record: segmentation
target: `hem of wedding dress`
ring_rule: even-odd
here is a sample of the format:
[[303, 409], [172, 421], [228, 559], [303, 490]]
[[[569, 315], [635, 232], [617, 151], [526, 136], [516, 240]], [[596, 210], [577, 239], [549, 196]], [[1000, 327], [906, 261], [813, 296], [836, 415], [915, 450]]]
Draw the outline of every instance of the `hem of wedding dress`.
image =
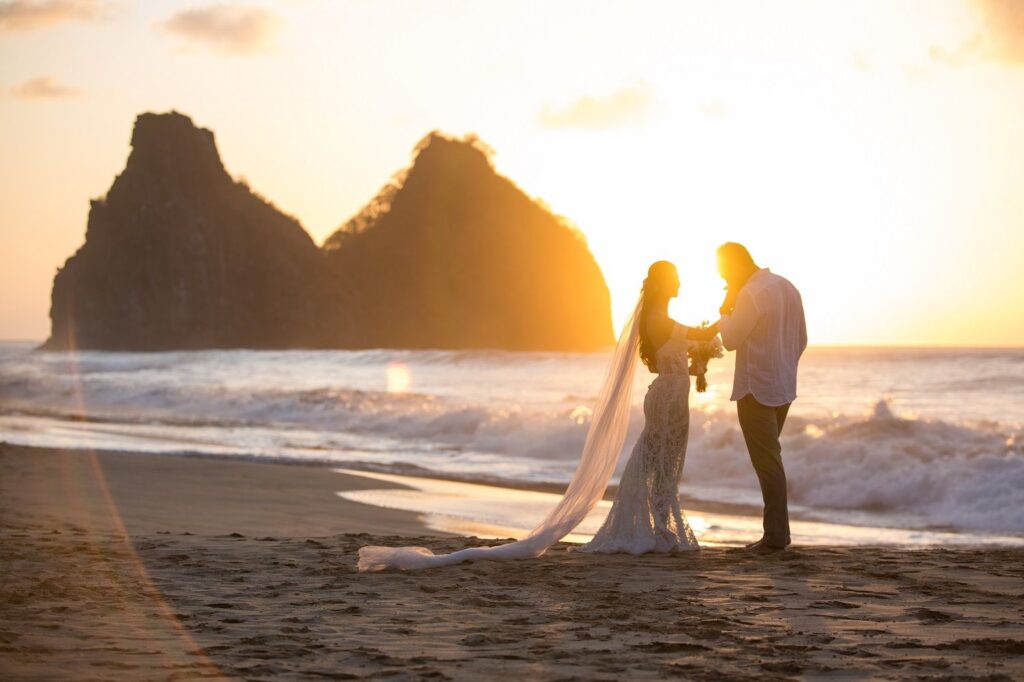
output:
[[579, 552], [595, 554], [627, 554], [636, 556], [644, 554], [679, 554], [695, 552], [702, 548], [696, 544], [694, 545], [677, 546], [666, 549], [653, 548], [638, 550], [640, 551], [622, 547], [590, 547], [584, 546], [569, 548], [569, 552]]

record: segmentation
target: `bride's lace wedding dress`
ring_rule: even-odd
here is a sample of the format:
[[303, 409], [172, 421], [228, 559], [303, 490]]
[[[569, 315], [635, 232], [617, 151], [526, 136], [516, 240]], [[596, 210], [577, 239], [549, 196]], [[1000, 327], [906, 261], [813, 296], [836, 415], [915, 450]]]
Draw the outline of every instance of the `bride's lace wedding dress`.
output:
[[686, 454], [689, 426], [689, 408], [688, 401], [690, 386], [687, 352], [690, 342], [686, 340], [687, 327], [676, 323], [670, 338], [656, 352], [658, 375], [650, 385], [644, 401], [645, 426], [634, 447], [622, 475], [613, 507], [593, 540], [579, 549], [587, 552], [639, 554], [649, 552], [672, 552], [698, 549], [698, 543], [679, 504], [678, 489]]
[[[669, 340], [658, 350], [657, 363], [660, 372], [644, 398], [647, 424], [622, 477], [617, 500], [600, 534], [584, 549], [603, 552], [622, 551], [635, 553], [697, 548], [697, 543], [678, 505], [677, 490], [687, 443], [689, 378], [687, 363], [686, 326], [676, 325]], [[427, 547], [366, 546], [359, 549], [358, 571], [421, 570], [476, 560], [514, 560], [541, 556], [549, 547], [574, 529], [602, 498], [616, 466], [629, 424], [634, 370], [638, 360], [639, 330], [636, 322], [642, 310], [642, 295], [625, 325], [614, 350], [598, 398], [576, 470], [561, 500], [530, 533], [520, 540], [496, 546], [470, 547], [446, 554], [435, 554]]]

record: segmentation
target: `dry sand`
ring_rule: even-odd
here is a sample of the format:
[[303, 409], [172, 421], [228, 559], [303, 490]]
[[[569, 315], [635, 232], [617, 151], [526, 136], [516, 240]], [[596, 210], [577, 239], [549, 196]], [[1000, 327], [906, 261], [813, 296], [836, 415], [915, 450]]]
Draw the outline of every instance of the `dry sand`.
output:
[[560, 544], [540, 560], [470, 564], [416, 574], [356, 574], [354, 553], [362, 544], [421, 544], [444, 551], [485, 541], [430, 535], [414, 515], [339, 500], [333, 492], [376, 483], [314, 467], [161, 456], [72, 453], [2, 445], [0, 449], [0, 676], [4, 679], [191, 679], [201, 676], [256, 679], [388, 677], [394, 679], [658, 679], [825, 678], [1021, 679], [1024, 675], [1024, 550], [799, 549], [766, 558], [720, 548], [683, 556], [603, 557], [573, 554]]

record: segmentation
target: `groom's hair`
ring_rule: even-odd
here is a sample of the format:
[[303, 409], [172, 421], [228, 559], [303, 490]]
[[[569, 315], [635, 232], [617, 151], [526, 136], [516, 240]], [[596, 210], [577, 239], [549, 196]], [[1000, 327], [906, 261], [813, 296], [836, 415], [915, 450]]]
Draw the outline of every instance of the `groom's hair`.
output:
[[741, 244], [734, 242], [727, 242], [718, 247], [717, 252], [720, 257], [734, 264], [755, 268], [757, 267], [752, 257], [747, 249]]

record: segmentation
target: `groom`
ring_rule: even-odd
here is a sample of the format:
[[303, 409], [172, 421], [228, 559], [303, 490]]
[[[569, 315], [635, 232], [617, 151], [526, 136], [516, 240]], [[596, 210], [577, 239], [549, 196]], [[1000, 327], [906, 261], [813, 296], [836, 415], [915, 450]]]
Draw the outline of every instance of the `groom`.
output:
[[727, 294], [721, 309], [720, 333], [725, 349], [737, 351], [732, 400], [736, 401], [739, 421], [750, 458], [758, 478], [764, 503], [762, 539], [746, 548], [757, 553], [768, 553], [782, 550], [791, 543], [787, 501], [787, 483], [781, 456], [780, 437], [790, 405], [796, 397], [797, 367], [799, 359], [807, 344], [807, 333], [801, 297], [797, 289], [786, 279], [756, 265], [746, 248], [738, 243], [727, 242], [718, 248], [717, 255], [719, 273], [727, 284]]

